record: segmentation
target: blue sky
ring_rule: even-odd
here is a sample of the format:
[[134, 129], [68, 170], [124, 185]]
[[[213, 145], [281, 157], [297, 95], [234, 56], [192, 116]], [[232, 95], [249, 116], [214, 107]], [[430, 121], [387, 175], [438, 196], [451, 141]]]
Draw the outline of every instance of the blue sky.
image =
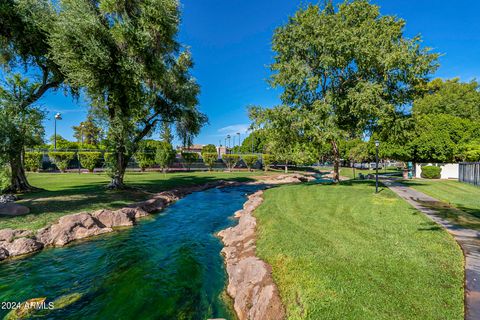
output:
[[[245, 107], [251, 105], [271, 106], [279, 103], [279, 91], [271, 89], [265, 81], [270, 75], [267, 65], [272, 62], [271, 40], [274, 29], [278, 26], [286, 23], [288, 19], [306, 1], [276, 0], [263, 1], [259, 0], [182, 0], [182, 23], [178, 41], [190, 47], [195, 61], [193, 74], [201, 86], [200, 109], [209, 116], [210, 124], [204, 128], [195, 143], [211, 143], [218, 144], [226, 135], [241, 132], [243, 137], [249, 122]], [[371, 2], [380, 5], [382, 14], [396, 15], [407, 20], [406, 35], [410, 37], [421, 33], [425, 45], [444, 55], [440, 59], [441, 66], [435, 76], [444, 78], [459, 77], [465, 82], [480, 77], [480, 20], [477, 15], [480, 10], [480, 2], [469, 0], [448, 1], [444, 0], [376, 0]], [[47, 138], [53, 134], [53, 114], [60, 111], [63, 115], [63, 120], [57, 126], [58, 133], [67, 138], [73, 140], [71, 126], [76, 125], [86, 117], [88, 104], [81, 100], [76, 102], [60, 93], [50, 93], [41, 100], [41, 105], [49, 111], [49, 118], [45, 122]]]

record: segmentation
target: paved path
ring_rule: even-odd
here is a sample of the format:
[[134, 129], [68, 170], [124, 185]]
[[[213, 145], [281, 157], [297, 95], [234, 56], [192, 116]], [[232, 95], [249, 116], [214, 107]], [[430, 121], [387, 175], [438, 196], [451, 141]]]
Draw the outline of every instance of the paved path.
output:
[[455, 225], [446, 220], [436, 216], [437, 210], [428, 207], [428, 203], [434, 203], [440, 201], [393, 180], [382, 180], [385, 185], [414, 207], [445, 228], [448, 232], [452, 234], [463, 250], [465, 258], [465, 298], [466, 302], [465, 315], [465, 319], [470, 320], [480, 320], [480, 232]]

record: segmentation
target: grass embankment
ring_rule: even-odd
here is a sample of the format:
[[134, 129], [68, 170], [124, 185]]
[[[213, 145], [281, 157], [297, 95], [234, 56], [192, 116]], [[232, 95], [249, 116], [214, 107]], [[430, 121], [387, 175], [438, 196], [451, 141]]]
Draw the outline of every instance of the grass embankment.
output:
[[438, 210], [438, 214], [456, 224], [469, 228], [480, 230], [480, 188], [472, 185], [451, 180], [426, 180], [416, 179], [412, 180], [403, 181], [403, 183], [415, 189], [443, 202], [444, 203], [428, 203], [428, 205]]
[[222, 179], [227, 180], [246, 181], [251, 180], [256, 176], [266, 174], [262, 172], [206, 172], [172, 173], [164, 174], [156, 172], [146, 173], [127, 173], [125, 180], [127, 185], [135, 189], [113, 191], [105, 189], [110, 179], [104, 174], [50, 173], [33, 173], [28, 175], [28, 179], [33, 186], [45, 189], [46, 190], [22, 195], [19, 203], [28, 206], [31, 210], [30, 214], [17, 217], [0, 217], [0, 229], [9, 228], [38, 229], [54, 222], [63, 215], [85, 211], [91, 211], [105, 208], [110, 209], [119, 208], [133, 202], [147, 199], [152, 193], [183, 186], [201, 184]]
[[255, 212], [258, 222], [257, 254], [272, 266], [273, 274], [290, 319], [463, 319], [463, 254], [451, 236], [387, 189], [375, 195], [373, 185], [369, 182], [353, 182], [339, 185], [301, 185], [273, 188], [265, 192], [265, 201]]

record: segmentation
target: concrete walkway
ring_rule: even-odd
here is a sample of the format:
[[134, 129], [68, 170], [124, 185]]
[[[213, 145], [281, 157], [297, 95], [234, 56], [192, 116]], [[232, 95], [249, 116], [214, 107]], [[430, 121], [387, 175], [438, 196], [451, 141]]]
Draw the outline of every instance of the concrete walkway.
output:
[[465, 319], [470, 320], [476, 320], [480, 319], [480, 232], [455, 225], [446, 220], [436, 216], [437, 210], [428, 207], [428, 203], [438, 203], [438, 200], [404, 185], [391, 179], [387, 179], [382, 181], [386, 186], [408, 202], [414, 207], [429, 217], [435, 222], [441, 225], [451, 234], [452, 234], [463, 250], [465, 258]]

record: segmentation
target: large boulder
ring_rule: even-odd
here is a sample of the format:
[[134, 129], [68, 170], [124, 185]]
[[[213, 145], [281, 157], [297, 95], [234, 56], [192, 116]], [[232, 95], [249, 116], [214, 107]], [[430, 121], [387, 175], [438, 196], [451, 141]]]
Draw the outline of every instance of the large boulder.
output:
[[11, 256], [16, 256], [31, 253], [43, 249], [43, 244], [35, 239], [31, 238], [22, 237], [16, 239], [11, 242], [5, 242], [0, 245], [3, 249], [8, 251], [8, 256], [13, 257]]
[[24, 215], [30, 213], [30, 209], [28, 207], [11, 202], [7, 202], [9, 203], [0, 203], [0, 215], [13, 216], [17, 216]]
[[127, 212], [119, 210], [118, 211], [104, 210], [99, 210], [92, 213], [91, 215], [101, 223], [105, 227], [109, 227], [130, 226], [134, 224], [134, 219]]
[[12, 229], [6, 228], [8, 229], [4, 229], [0, 230], [0, 241], [12, 242], [15, 238], [24, 237], [30, 236], [33, 235], [33, 232], [29, 230], [16, 229]]
[[109, 227], [109, 228], [125, 226], [131, 226], [135, 223], [136, 219], [146, 216], [149, 213], [138, 207], [132, 208], [128, 207], [113, 211], [109, 210], [99, 210], [92, 213], [91, 215], [101, 223], [105, 227]]
[[102, 223], [95, 219], [88, 213], [78, 213], [80, 214], [69, 215], [61, 217], [58, 223], [42, 229], [37, 232], [37, 239], [46, 245], [59, 246], [63, 246], [72, 241], [109, 232], [111, 232], [112, 228], [103, 226]]

